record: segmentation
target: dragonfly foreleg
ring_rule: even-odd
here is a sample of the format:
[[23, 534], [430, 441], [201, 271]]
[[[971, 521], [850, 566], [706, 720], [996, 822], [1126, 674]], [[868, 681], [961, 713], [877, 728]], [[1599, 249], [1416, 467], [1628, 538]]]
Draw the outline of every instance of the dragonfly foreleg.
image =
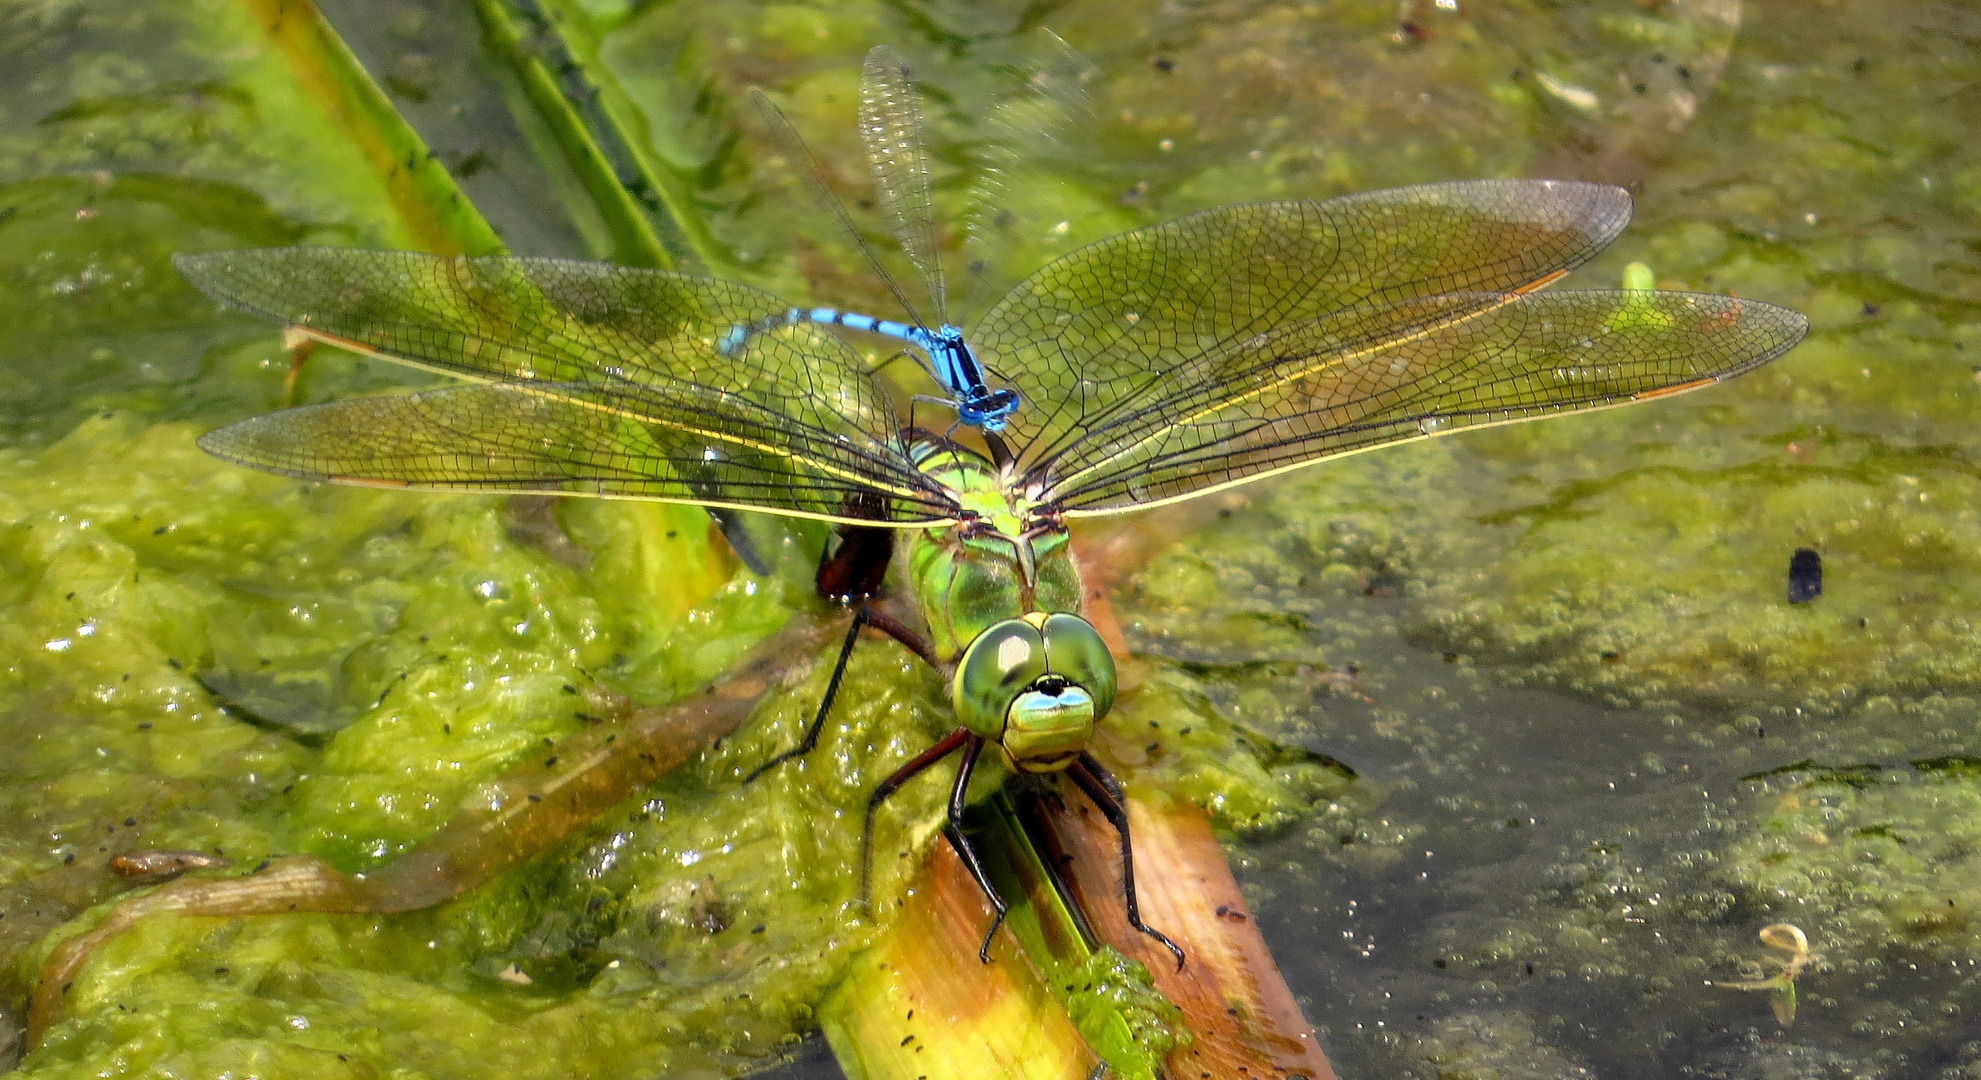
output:
[[871, 867], [871, 854], [874, 818], [881, 804], [912, 778], [941, 760], [974, 738], [967, 728], [959, 728], [904, 764], [879, 784], [870, 795], [864, 818], [861, 847], [861, 877], [860, 898], [863, 906], [870, 905]]
[[1183, 950], [1163, 933], [1143, 923], [1139, 911], [1128, 817], [1124, 795], [1117, 781], [1090, 753], [1083, 751], [1067, 773], [1116, 829], [1119, 835], [1127, 922], [1136, 930], [1156, 940], [1176, 957], [1178, 971], [1182, 970], [1186, 959]]
[[771, 768], [793, 758], [804, 756], [815, 747], [825, 722], [836, 697], [861, 630], [876, 613], [862, 604], [853, 617], [819, 708], [803, 739], [797, 747], [779, 754], [759, 766], [745, 777], [743, 783], [747, 785]]

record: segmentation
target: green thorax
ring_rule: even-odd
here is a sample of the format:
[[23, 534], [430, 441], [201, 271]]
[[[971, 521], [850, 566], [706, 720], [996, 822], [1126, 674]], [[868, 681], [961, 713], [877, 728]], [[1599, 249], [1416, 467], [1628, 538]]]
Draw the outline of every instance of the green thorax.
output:
[[910, 534], [907, 566], [939, 657], [953, 661], [965, 647], [991, 625], [1033, 612], [1079, 612], [1080, 586], [1066, 531], [1055, 524], [1034, 519], [1030, 507], [984, 457], [945, 441], [923, 440], [911, 448], [922, 472], [943, 484], [972, 519], [960, 525]]

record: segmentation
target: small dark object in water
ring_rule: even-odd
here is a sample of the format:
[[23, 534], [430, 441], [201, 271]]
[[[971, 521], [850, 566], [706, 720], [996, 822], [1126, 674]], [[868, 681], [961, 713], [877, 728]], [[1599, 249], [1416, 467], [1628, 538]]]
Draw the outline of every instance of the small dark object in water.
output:
[[1823, 594], [1821, 555], [1813, 549], [1799, 548], [1793, 554], [1789, 565], [1787, 593], [1788, 603], [1795, 604], [1808, 602]]

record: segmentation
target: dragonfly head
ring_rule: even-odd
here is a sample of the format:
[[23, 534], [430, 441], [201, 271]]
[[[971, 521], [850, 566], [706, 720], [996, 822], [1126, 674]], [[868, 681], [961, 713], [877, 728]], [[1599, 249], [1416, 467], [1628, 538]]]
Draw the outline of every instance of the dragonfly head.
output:
[[1055, 772], [1072, 764], [1091, 737], [1095, 723], [1110, 710], [1116, 689], [1116, 672], [1111, 654], [1093, 626], [1075, 614], [1035, 612], [994, 624], [973, 640], [960, 657], [952, 685], [952, 702], [963, 725], [981, 737], [997, 742], [1014, 770], [1034, 772]]

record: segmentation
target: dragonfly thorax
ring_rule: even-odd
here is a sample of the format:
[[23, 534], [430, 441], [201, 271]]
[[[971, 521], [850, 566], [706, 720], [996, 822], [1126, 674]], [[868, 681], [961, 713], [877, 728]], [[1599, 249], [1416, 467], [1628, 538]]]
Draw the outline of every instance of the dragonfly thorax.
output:
[[908, 457], [923, 474], [941, 488], [959, 512], [960, 524], [909, 534], [906, 562], [932, 634], [932, 643], [942, 659], [951, 660], [994, 623], [1034, 612], [1079, 612], [1079, 581], [1064, 528], [1049, 516], [1041, 515], [1004, 472], [976, 452], [928, 432], [914, 432], [908, 437]]
[[987, 528], [1008, 537], [1020, 537], [1036, 525], [1034, 507], [1027, 495], [1009, 482], [1006, 475], [982, 455], [945, 438], [925, 432], [909, 432], [908, 458], [927, 477], [937, 483], [954, 503], [961, 517], [971, 522], [979, 533]]
[[978, 736], [998, 744], [1014, 769], [1033, 772], [1056, 771], [1070, 764], [1090, 739], [1094, 725], [1111, 707], [1117, 678], [1112, 657], [1097, 631], [1079, 615], [1080, 582], [1064, 528], [1033, 523], [1024, 532], [1007, 533], [979, 519], [920, 534], [910, 539], [909, 568], [938, 656], [956, 662], [951, 698], [962, 723]]

